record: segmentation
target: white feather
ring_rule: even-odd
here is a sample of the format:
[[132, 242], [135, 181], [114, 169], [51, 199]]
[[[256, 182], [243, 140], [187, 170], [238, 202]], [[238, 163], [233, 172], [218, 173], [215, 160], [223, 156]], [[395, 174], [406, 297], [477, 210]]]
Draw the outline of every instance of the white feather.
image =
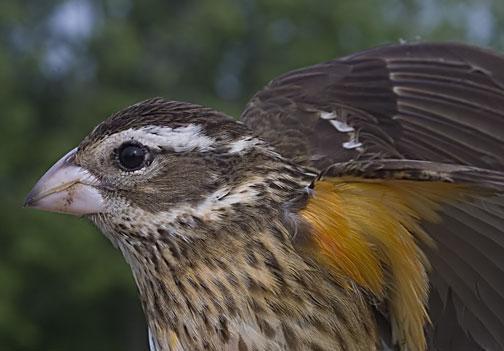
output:
[[339, 120], [337, 114], [333, 112], [320, 112], [320, 118], [322, 119], [329, 120], [329, 121], [338, 131], [343, 133], [352, 132], [354, 131], [354, 128], [348, 124], [344, 121]]
[[148, 335], [149, 347], [150, 351], [158, 351], [157, 347], [156, 346], [156, 341], [155, 341], [151, 332], [150, 328], [148, 328]]
[[259, 144], [261, 144], [261, 143], [260, 139], [247, 137], [247, 138], [240, 139], [231, 143], [230, 144], [230, 149], [229, 153], [238, 153], [251, 148]]
[[334, 119], [328, 121], [340, 132], [346, 133], [347, 132], [353, 132], [354, 130], [355, 129], [346, 123], [345, 122]]
[[328, 120], [330, 120], [336, 117], [336, 114], [333, 112], [326, 112], [322, 111], [321, 113], [320, 111], [320, 118]]
[[358, 148], [362, 146], [362, 143], [357, 141], [353, 139], [351, 140], [342, 144], [345, 149], [353, 149]]

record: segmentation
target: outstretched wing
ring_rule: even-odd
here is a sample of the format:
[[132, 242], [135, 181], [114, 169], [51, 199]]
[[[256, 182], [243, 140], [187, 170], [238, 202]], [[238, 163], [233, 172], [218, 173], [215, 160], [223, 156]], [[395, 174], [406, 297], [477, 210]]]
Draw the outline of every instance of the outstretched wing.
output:
[[[322, 170], [334, 163], [352, 160], [406, 159], [431, 161], [473, 166], [504, 171], [504, 57], [490, 51], [459, 44], [426, 44], [420, 43], [388, 46], [369, 50], [289, 73], [274, 80], [252, 98], [242, 115], [242, 120], [286, 156]], [[428, 312], [432, 322], [427, 334], [429, 350], [504, 350], [504, 203], [500, 198], [483, 201], [476, 199], [470, 203], [447, 203], [440, 209], [441, 223], [425, 221], [422, 226], [436, 245], [423, 245], [423, 250], [432, 267], [429, 273], [431, 291], [429, 295]]]
[[333, 163], [356, 159], [375, 157], [418, 159], [450, 163], [467, 164], [494, 169], [504, 169], [503, 141], [504, 137], [504, 57], [483, 49], [459, 44], [402, 44], [382, 47], [361, 52], [342, 58], [288, 73], [272, 81], [251, 99], [241, 116], [241, 120], [286, 155], [322, 169]]

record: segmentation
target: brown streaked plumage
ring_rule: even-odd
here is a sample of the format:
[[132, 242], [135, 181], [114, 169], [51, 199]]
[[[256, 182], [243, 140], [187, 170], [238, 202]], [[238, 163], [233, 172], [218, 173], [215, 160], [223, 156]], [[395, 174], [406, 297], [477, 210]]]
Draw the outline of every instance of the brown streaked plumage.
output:
[[132, 269], [148, 322], [151, 350], [227, 350], [231, 351], [274, 350], [395, 350], [407, 351], [501, 350], [504, 346], [504, 114], [504, 78], [500, 73], [504, 58], [490, 51], [458, 44], [405, 44], [372, 49], [337, 60], [294, 71], [272, 81], [250, 101], [239, 123], [207, 107], [156, 98], [139, 103], [110, 116], [41, 179], [27, 199], [28, 206], [88, 216], [120, 250]]

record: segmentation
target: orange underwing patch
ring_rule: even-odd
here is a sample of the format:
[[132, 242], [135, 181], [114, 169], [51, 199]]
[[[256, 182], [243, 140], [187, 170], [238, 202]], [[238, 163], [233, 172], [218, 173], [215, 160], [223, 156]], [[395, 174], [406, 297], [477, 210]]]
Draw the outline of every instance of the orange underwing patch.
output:
[[345, 177], [324, 179], [315, 183], [313, 195], [300, 214], [312, 229], [312, 248], [314, 256], [335, 271], [335, 273], [351, 279], [381, 300], [386, 298], [390, 307], [393, 335], [396, 341], [407, 346], [407, 350], [418, 351], [425, 350], [424, 326], [429, 320], [425, 306], [428, 296], [428, 284], [427, 271], [429, 267], [428, 261], [418, 246], [418, 240], [432, 245], [432, 240], [419, 225], [420, 221], [439, 222], [440, 218], [437, 213], [443, 203], [456, 201], [469, 192], [466, 186], [457, 184], [438, 182], [399, 180], [365, 179]]

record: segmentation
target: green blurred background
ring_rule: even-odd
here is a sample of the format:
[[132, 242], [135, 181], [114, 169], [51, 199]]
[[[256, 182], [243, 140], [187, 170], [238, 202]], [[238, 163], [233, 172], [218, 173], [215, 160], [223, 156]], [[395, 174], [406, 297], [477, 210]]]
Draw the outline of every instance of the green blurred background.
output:
[[0, 350], [147, 350], [146, 329], [129, 269], [109, 242], [85, 220], [20, 208], [24, 197], [39, 176], [60, 156], [73, 147], [100, 121], [116, 110], [145, 98], [159, 96], [205, 104], [237, 117], [250, 95], [272, 78], [286, 71], [326, 60], [376, 45], [404, 40], [459, 40], [500, 49], [504, 46], [504, 1], [366, 0], [337, 1], [251, 0], [172, 1], [164, 0], [48, 0], [14, 1], [2, 0], [0, 6], [0, 209]]

